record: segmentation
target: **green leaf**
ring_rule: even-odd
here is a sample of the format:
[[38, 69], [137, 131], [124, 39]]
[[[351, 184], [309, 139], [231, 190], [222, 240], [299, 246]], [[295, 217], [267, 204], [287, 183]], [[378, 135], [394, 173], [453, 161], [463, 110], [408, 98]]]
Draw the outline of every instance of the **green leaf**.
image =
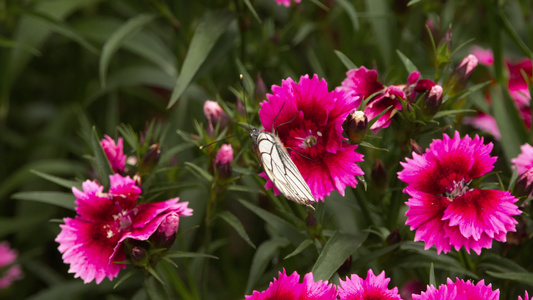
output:
[[91, 139], [91, 145], [95, 160], [95, 170], [98, 175], [99, 179], [101, 183], [105, 188], [109, 187], [109, 175], [114, 173], [112, 169], [111, 165], [101, 145], [99, 137], [95, 127], [93, 127]]
[[240, 237], [244, 239], [251, 247], [255, 249], [256, 248], [246, 232], [246, 231], [243, 225], [239, 219], [234, 215], [228, 211], [223, 211], [219, 213], [216, 215], [221, 218], [232, 227], [236, 230]]
[[42, 223], [49, 219], [49, 216], [40, 214], [42, 215], [20, 216], [12, 218], [0, 218], [0, 237], [4, 237], [9, 234], [12, 234], [17, 232], [27, 230], [25, 229], [30, 228]]
[[214, 182], [213, 181], [214, 179], [212, 175], [210, 174], [205, 170], [201, 168], [195, 164], [190, 162], [185, 162], [185, 166], [186, 166], [188, 170], [192, 171], [196, 176], [204, 180], [208, 183]]
[[40, 56], [41, 52], [37, 49], [27, 45], [15, 42], [15, 41], [10, 40], [0, 37], [0, 47], [13, 48], [23, 50], [35, 56]]
[[533, 274], [528, 272], [518, 273], [513, 273], [509, 272], [501, 273], [490, 271], [486, 271], [487, 274], [497, 278], [517, 281], [528, 284], [528, 285], [533, 286]]
[[300, 244], [305, 238], [304, 234], [299, 231], [289, 223], [283, 219], [253, 204], [243, 200], [239, 200], [240, 203], [253, 212], [261, 218], [272, 227], [281, 234], [285, 236], [292, 244], [296, 246]]
[[113, 33], [109, 38], [104, 45], [102, 49], [102, 54], [100, 58], [99, 65], [99, 75], [102, 88], [106, 86], [106, 82], [107, 72], [112, 57], [115, 53], [124, 43], [124, 41], [138, 32], [145, 26], [150, 22], [155, 19], [154, 15], [141, 14], [131, 19]]
[[57, 184], [66, 188], [71, 189], [72, 187], [76, 187], [76, 188], [81, 190], [82, 189], [82, 185], [81, 183], [77, 181], [69, 180], [59, 177], [45, 173], [35, 170], [30, 170], [30, 172], [40, 177], [49, 181]]
[[345, 11], [348, 15], [352, 24], [354, 31], [358, 31], [359, 29], [359, 24], [356, 10], [355, 9], [354, 4], [346, 0], [337, 0], [336, 3], [340, 5]]
[[434, 119], [446, 116], [459, 114], [464, 113], [475, 113], [476, 111], [477, 110], [467, 109], [460, 109], [456, 110], [446, 110], [437, 112], [433, 117]]
[[337, 56], [348, 70], [356, 69], [357, 67], [345, 54], [338, 50], [334, 50], [334, 51]]
[[527, 131], [524, 123], [514, 103], [505, 86], [501, 85], [493, 89], [492, 97], [493, 101], [492, 112], [501, 133], [501, 146], [508, 161], [509, 160], [517, 156], [520, 151], [520, 146], [528, 141]]
[[211, 255], [203, 253], [194, 252], [174, 251], [169, 251], [165, 256], [165, 257], [172, 258], [207, 258], [218, 259], [218, 257]]
[[281, 248], [287, 247], [289, 243], [286, 239], [282, 238], [277, 238], [270, 240], [266, 241], [259, 246], [255, 252], [250, 269], [248, 280], [246, 286], [246, 293], [249, 294], [257, 281], [259, 279], [274, 256], [279, 250]]
[[315, 280], [329, 280], [331, 277], [346, 260], [351, 255], [360, 247], [364, 240], [366, 240], [368, 233], [363, 233], [356, 235], [342, 233], [336, 230], [334, 234], [327, 242], [320, 254], [312, 269]]
[[399, 50], [397, 48], [396, 52], [399, 57], [408, 73], [410, 74], [413, 72], [418, 71], [417, 67], [412, 62], [412, 61]]
[[252, 13], [255, 18], [258, 22], [260, 24], [262, 24], [262, 22], [260, 18], [250, 1], [251, 0], [244, 0], [244, 2], [245, 4]]
[[50, 204], [73, 210], [75, 210], [76, 205], [74, 204], [75, 198], [72, 193], [59, 192], [47, 191], [33, 191], [31, 192], [22, 192], [16, 193], [11, 196], [13, 199], [22, 200], [27, 200]]
[[306, 239], [292, 252], [283, 258], [285, 260], [296, 255], [300, 253], [308, 247], [313, 244], [313, 240], [311, 239]]
[[87, 41], [82, 35], [63, 21], [59, 19], [44, 13], [41, 13], [36, 11], [32, 11], [25, 15], [34, 17], [39, 19], [43, 21], [49, 25], [51, 29], [60, 34], [74, 41], [94, 54], [99, 54], [99, 50], [94, 46]]
[[218, 11], [213, 13], [208, 13], [203, 20], [198, 26], [195, 32], [190, 45], [174, 90], [172, 94], [167, 108], [172, 107], [181, 96], [190, 83], [213, 48], [217, 41], [228, 28], [230, 24], [235, 18], [234, 14], [227, 11]]

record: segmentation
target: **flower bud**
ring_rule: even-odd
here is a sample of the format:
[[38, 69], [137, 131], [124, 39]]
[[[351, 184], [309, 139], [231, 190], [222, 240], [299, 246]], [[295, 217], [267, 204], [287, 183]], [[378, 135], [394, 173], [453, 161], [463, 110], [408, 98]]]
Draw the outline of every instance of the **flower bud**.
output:
[[448, 84], [451, 89], [452, 93], [456, 93], [462, 91], [465, 87], [474, 70], [478, 64], [478, 60], [476, 56], [470, 54], [464, 58], [451, 75]]
[[351, 143], [356, 144], [360, 143], [364, 138], [367, 132], [368, 128], [368, 119], [363, 111], [354, 110], [348, 117], [345, 124], [345, 130]]
[[234, 155], [233, 150], [230, 144], [223, 144], [217, 153], [215, 159], [215, 166], [218, 173], [219, 178], [227, 178], [231, 177], [232, 170], [231, 165]]
[[208, 122], [208, 127], [207, 134], [213, 137], [215, 134], [215, 129], [217, 125], [221, 129], [226, 127], [229, 121], [229, 119], [227, 115], [217, 102], [209, 100], [207, 100], [204, 104], [203, 108], [204, 114]]
[[443, 91], [442, 86], [438, 85], [434, 85], [424, 97], [424, 99], [422, 105], [422, 112], [424, 116], [429, 118], [435, 115], [438, 111], [442, 103], [442, 97]]
[[148, 257], [147, 250], [142, 247], [138, 246], [134, 246], [131, 250], [130, 253], [130, 257], [132, 261], [135, 265], [141, 266], [145, 266], [146, 265], [148, 261]]
[[425, 149], [420, 146], [417, 142], [412, 139], [410, 139], [410, 144], [413, 151], [414, 152], [417, 154], [422, 155], [425, 151]]
[[123, 151], [123, 138], [118, 138], [117, 144], [112, 138], [107, 135], [105, 135], [103, 140], [100, 141], [101, 146], [103, 149], [106, 155], [114, 172], [118, 173], [119, 172], [123, 172], [125, 168], [126, 160], [126, 156]]
[[260, 74], [258, 74], [255, 89], [255, 97], [256, 101], [261, 101], [265, 99], [266, 98], [267, 88]]
[[143, 172], [147, 172], [151, 171], [153, 167], [157, 164], [160, 158], [161, 154], [160, 147], [158, 143], [151, 145], [145, 154], [142, 161], [142, 165]]
[[160, 224], [157, 230], [149, 239], [156, 248], [169, 248], [173, 244], [179, 227], [179, 223], [180, 219], [178, 214], [174, 212], [170, 212]]
[[533, 168], [531, 168], [525, 172], [521, 175], [520, 176], [515, 185], [513, 193], [516, 197], [527, 197], [532, 194], [533, 190]]
[[372, 167], [371, 172], [372, 183], [379, 189], [381, 190], [386, 188], [387, 184], [387, 173], [384, 165], [382, 161], [378, 159], [376, 159]]

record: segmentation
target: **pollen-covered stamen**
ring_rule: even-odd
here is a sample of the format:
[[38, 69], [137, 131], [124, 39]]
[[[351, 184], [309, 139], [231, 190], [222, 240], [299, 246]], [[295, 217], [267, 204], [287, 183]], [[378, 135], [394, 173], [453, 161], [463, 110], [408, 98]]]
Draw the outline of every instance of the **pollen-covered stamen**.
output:
[[131, 210], [122, 209], [118, 201], [115, 201], [114, 204], [118, 211], [118, 214], [113, 215], [113, 219], [118, 223], [118, 229], [122, 231], [123, 230], [131, 226], [133, 222], [129, 214]]
[[309, 134], [308, 136], [304, 138], [298, 137], [297, 139], [301, 141], [301, 144], [298, 146], [302, 148], [302, 149], [306, 149], [311, 147], [317, 144], [318, 140], [319, 139], [317, 138], [322, 136], [322, 133], [319, 131], [316, 132], [316, 134], [313, 134], [311, 130], [308, 130]]
[[468, 187], [471, 181], [466, 182], [463, 180], [461, 180], [457, 182], [453, 180], [453, 185], [452, 187], [447, 189], [445, 195], [448, 199], [448, 200], [452, 201], [456, 198], [464, 194], [468, 191], [469, 191]]

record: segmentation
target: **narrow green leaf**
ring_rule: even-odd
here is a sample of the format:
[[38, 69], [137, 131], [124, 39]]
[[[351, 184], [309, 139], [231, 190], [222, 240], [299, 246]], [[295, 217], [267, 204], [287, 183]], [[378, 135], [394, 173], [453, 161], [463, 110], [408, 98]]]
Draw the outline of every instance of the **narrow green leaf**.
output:
[[105, 188], [109, 187], [109, 175], [114, 174], [110, 163], [100, 143], [100, 139], [95, 127], [93, 127], [91, 139], [91, 145], [95, 160], [95, 170], [98, 175], [100, 181]]
[[528, 137], [525, 125], [514, 103], [505, 86], [501, 85], [491, 90], [493, 91], [491, 99], [493, 100], [492, 112], [501, 133], [506, 133], [501, 135], [501, 146], [508, 161], [509, 160], [517, 156], [520, 150], [520, 146], [528, 141], [527, 138]]
[[108, 70], [111, 59], [114, 54], [123, 44], [126, 39], [132, 36], [141, 30], [145, 26], [156, 17], [152, 15], [141, 14], [131, 19], [122, 26], [111, 35], [104, 45], [102, 49], [102, 54], [100, 58], [99, 67], [99, 74], [102, 87], [105, 87], [106, 83], [107, 70]]
[[245, 5], [246, 5], [253, 15], [260, 25], [262, 22], [260, 18], [255, 9], [251, 3], [250, 0], [244, 0]]
[[59, 177], [45, 173], [35, 170], [30, 170], [30, 172], [40, 177], [49, 181], [57, 184], [66, 188], [70, 189], [73, 187], [77, 187], [75, 188], [81, 189], [82, 187], [81, 183], [77, 181], [69, 180]]
[[533, 286], [533, 274], [528, 272], [520, 273], [509, 273], [511, 272], [502, 273], [490, 271], [485, 272], [494, 277], [502, 279], [505, 279], [517, 281]]
[[337, 56], [348, 70], [356, 69], [357, 67], [345, 54], [338, 50], [334, 50], [334, 51]]
[[356, 235], [347, 234], [336, 231], [326, 244], [320, 254], [312, 269], [315, 280], [329, 280], [341, 265], [345, 262], [348, 257], [356, 251], [367, 237], [368, 233], [363, 233]]
[[218, 259], [218, 257], [211, 255], [203, 253], [192, 252], [176, 251], [169, 251], [165, 256], [165, 257], [172, 258], [207, 258]]
[[456, 110], [446, 110], [437, 112], [433, 117], [434, 119], [446, 116], [459, 114], [464, 113], [475, 113], [476, 111], [477, 110], [467, 109], [460, 109]]
[[258, 279], [259, 279], [274, 256], [279, 250], [281, 248], [287, 247], [289, 243], [286, 239], [280, 238], [276, 238], [271, 240], [266, 241], [259, 246], [255, 252], [250, 269], [248, 280], [246, 286], [246, 293], [249, 294], [256, 283]]
[[213, 49], [213, 47], [222, 34], [228, 29], [229, 25], [235, 18], [233, 14], [227, 11], [219, 11], [212, 13], [208, 13], [203, 20], [198, 26], [195, 32], [190, 45], [174, 90], [172, 94], [167, 108], [172, 107], [181, 96], [192, 80], [209, 54]]
[[95, 54], [99, 54], [99, 50], [85, 39], [82, 35], [72, 28], [65, 22], [61, 20], [47, 14], [34, 11], [30, 11], [27, 15], [37, 18], [43, 21], [49, 25], [52, 30], [72, 40], [88, 50], [89, 51]]
[[20, 216], [11, 218], [0, 218], [0, 238], [2, 238], [9, 234], [12, 234], [18, 232], [27, 230], [27, 228], [34, 228], [39, 225], [36, 224], [41, 224], [51, 217], [50, 216], [41, 214], [39, 215]]
[[37, 49], [27, 45], [10, 40], [0, 37], [0, 47], [13, 48], [14, 48], [26, 51], [31, 54], [35, 56], [40, 56], [41, 52]]
[[503, 27], [512, 40], [513, 40], [524, 53], [527, 57], [532, 58], [533, 58], [533, 52], [528, 47], [522, 40], [509, 21], [502, 10], [498, 10], [499, 16], [504, 26]]
[[412, 61], [399, 50], [397, 48], [396, 52], [403, 64], [408, 73], [410, 74], [413, 72], [418, 71], [417, 67], [416, 67]]
[[354, 31], [358, 31], [359, 29], [359, 24], [358, 20], [357, 13], [354, 6], [350, 1], [344, 0], [337, 0], [336, 3], [340, 5], [345, 11], [348, 15], [352, 24]]
[[50, 204], [73, 210], [75, 210], [75, 196], [71, 193], [60, 192], [46, 191], [33, 191], [31, 192], [22, 192], [16, 193], [11, 196], [13, 199], [22, 200], [28, 200], [33, 201]]
[[296, 246], [300, 244], [305, 238], [304, 234], [299, 231], [289, 223], [283, 219], [253, 204], [243, 200], [239, 200], [240, 203], [253, 212], [261, 218], [275, 229], [281, 234], [285, 236], [291, 243]]
[[233, 214], [228, 211], [223, 211], [219, 213], [218, 212], [217, 216], [224, 220], [227, 223], [232, 227], [234, 228], [241, 238], [247, 242], [251, 247], [255, 249], [256, 248], [255, 246], [249, 237], [243, 225], [239, 219]]
[[309, 239], [306, 239], [292, 252], [283, 258], [285, 260], [294, 256], [300, 253], [308, 247], [313, 244], [313, 240]]
[[209, 183], [213, 182], [214, 179], [212, 175], [210, 174], [205, 170], [201, 168], [195, 164], [190, 162], [185, 162], [185, 166], [196, 175], [200, 178], [204, 179], [207, 183]]
[[432, 263], [431, 263], [429, 275], [429, 284], [435, 286], [437, 286], [435, 276], [434, 268], [434, 264]]

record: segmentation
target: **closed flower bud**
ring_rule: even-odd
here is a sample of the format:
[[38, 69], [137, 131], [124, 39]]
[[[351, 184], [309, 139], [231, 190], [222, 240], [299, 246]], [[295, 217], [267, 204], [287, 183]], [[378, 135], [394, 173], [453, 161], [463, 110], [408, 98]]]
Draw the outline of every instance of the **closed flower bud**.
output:
[[233, 150], [230, 144], [223, 144], [217, 153], [215, 159], [215, 166], [218, 173], [219, 178], [227, 178], [231, 177], [232, 170], [231, 165], [234, 155]]
[[443, 90], [442, 86], [438, 85], [434, 85], [434, 86], [430, 88], [428, 93], [424, 96], [424, 99], [422, 105], [422, 111], [424, 116], [427, 117], [431, 117], [435, 115], [438, 111], [442, 103], [442, 98]]
[[219, 129], [225, 128], [230, 120], [227, 115], [217, 102], [208, 100], [204, 103], [203, 111], [206, 118], [208, 122], [208, 128], [207, 132], [209, 136], [214, 136], [216, 127], [218, 124]]
[[158, 162], [160, 158], [161, 154], [160, 147], [158, 143], [151, 145], [145, 154], [142, 161], [142, 168], [144, 172], [149, 172]]
[[351, 143], [356, 144], [361, 142], [364, 138], [368, 129], [368, 119], [364, 112], [356, 110], [349, 115], [345, 123], [345, 130]]
[[257, 79], [255, 89], [255, 98], [257, 101], [261, 101], [265, 99], [267, 91], [267, 88], [260, 74], [257, 77]]
[[148, 261], [148, 257], [147, 250], [142, 247], [138, 246], [135, 246], [131, 249], [130, 253], [130, 257], [132, 261], [135, 265], [141, 266], [145, 266], [146, 265]]
[[173, 244], [179, 227], [179, 223], [180, 219], [177, 213], [172, 212], [168, 214], [159, 226], [157, 230], [149, 239], [156, 248], [169, 248]]
[[372, 182], [377, 188], [381, 190], [386, 188], [387, 184], [387, 173], [384, 165], [382, 161], [378, 159], [376, 159], [372, 167], [371, 174]]
[[456, 93], [462, 91], [465, 87], [474, 70], [478, 64], [478, 60], [476, 56], [470, 54], [464, 58], [454, 71], [451, 76], [448, 84], [451, 89], [452, 93]]
[[411, 138], [410, 143], [411, 147], [414, 153], [421, 155], [425, 152], [424, 148], [421, 147], [417, 142], [412, 139]]
[[531, 168], [525, 172], [521, 175], [520, 176], [515, 185], [513, 194], [517, 197], [528, 197], [533, 191], [533, 168]]

